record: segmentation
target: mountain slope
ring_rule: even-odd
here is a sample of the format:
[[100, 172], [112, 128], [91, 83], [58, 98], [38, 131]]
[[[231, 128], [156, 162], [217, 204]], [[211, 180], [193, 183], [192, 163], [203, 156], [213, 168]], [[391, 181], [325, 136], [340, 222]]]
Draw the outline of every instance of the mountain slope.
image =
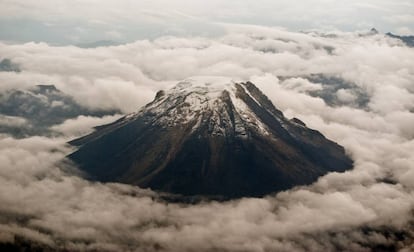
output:
[[386, 35], [392, 38], [398, 39], [402, 41], [406, 46], [410, 47], [414, 47], [414, 37], [413, 35], [409, 36], [402, 36], [393, 34], [389, 32], [387, 33], [386, 34]]
[[[61, 123], [68, 119], [75, 118], [80, 115], [101, 117], [105, 115], [113, 115], [121, 112], [115, 109], [107, 110], [92, 110], [83, 106], [78, 103], [70, 96], [62, 92], [53, 85], [38, 85], [26, 90], [14, 89], [0, 94], [0, 133], [4, 133], [11, 134], [15, 137], [25, 137], [33, 135], [47, 135], [51, 133], [49, 127], [53, 125]], [[21, 121], [21, 127], [17, 127], [16, 123], [11, 124], [3, 123], [1, 119], [4, 121]]]
[[352, 161], [346, 156], [342, 147], [327, 139], [317, 131], [309, 129], [298, 119], [288, 120], [253, 83], [236, 83], [226, 79], [209, 77], [200, 77], [183, 81], [167, 92], [162, 91], [158, 92], [155, 99], [138, 112], [127, 116], [111, 124], [100, 127], [93, 133], [70, 143], [81, 147], [69, 156], [91, 179], [102, 181], [116, 181], [184, 195], [208, 195], [221, 196], [229, 198], [245, 196], [261, 196], [268, 193], [288, 189], [294, 186], [312, 183], [320, 176], [330, 171], [343, 171], [352, 167]]

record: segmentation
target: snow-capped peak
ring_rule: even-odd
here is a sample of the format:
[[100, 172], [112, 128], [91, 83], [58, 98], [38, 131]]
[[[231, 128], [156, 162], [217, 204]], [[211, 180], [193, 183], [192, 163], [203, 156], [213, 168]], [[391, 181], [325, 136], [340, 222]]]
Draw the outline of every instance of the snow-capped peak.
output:
[[[199, 76], [186, 79], [180, 82], [170, 90], [157, 93], [155, 100], [142, 109], [139, 113], [126, 117], [131, 119], [146, 113], [161, 115], [153, 123], [163, 127], [173, 127], [179, 125], [186, 127], [192, 126], [192, 132], [202, 125], [208, 124], [211, 134], [218, 135], [236, 134], [242, 136], [247, 136], [246, 127], [254, 128], [262, 134], [269, 135], [269, 130], [265, 123], [258, 117], [252, 109], [252, 106], [266, 107], [268, 104], [267, 98], [250, 82], [244, 82], [227, 77], [205, 76]], [[271, 111], [273, 116], [277, 117], [278, 112]]]
[[213, 99], [220, 97], [221, 93], [224, 91], [233, 92], [235, 91], [234, 84], [242, 82], [240, 80], [236, 80], [229, 77], [215, 76], [197, 76], [188, 78], [179, 82], [175, 87], [170, 90], [170, 93], [193, 92], [202, 95], [206, 95], [208, 98]]
[[282, 113], [278, 111], [262, 92], [251, 82], [245, 82], [227, 77], [205, 76], [196, 76], [180, 81], [170, 90], [158, 92], [153, 102], [149, 103], [138, 112], [133, 114], [127, 115], [124, 119], [125, 123], [136, 118], [147, 115], [151, 118], [150, 123], [165, 128], [178, 126], [188, 128], [195, 132], [198, 128], [207, 126], [211, 135], [223, 135], [234, 134], [243, 137], [248, 137], [248, 128], [253, 129], [263, 135], [271, 135], [269, 125], [263, 117], [259, 116], [257, 110], [259, 106], [262, 111], [267, 111], [271, 117], [287, 130], [286, 123]]
[[82, 147], [70, 156], [86, 173], [105, 181], [121, 181], [145, 187], [190, 195], [196, 194], [234, 196], [261, 195], [278, 190], [284, 190], [296, 185], [306, 184], [314, 181], [321, 175], [335, 167], [335, 171], [342, 171], [352, 166], [352, 161], [346, 157], [342, 148], [326, 139], [321, 134], [309, 129], [299, 120], [289, 121], [278, 111], [264, 94], [252, 82], [238, 82], [228, 78], [208, 77], [193, 77], [180, 82], [173, 88], [167, 91], [158, 92], [153, 102], [149, 103], [138, 113], [102, 127], [93, 133], [73, 142]]

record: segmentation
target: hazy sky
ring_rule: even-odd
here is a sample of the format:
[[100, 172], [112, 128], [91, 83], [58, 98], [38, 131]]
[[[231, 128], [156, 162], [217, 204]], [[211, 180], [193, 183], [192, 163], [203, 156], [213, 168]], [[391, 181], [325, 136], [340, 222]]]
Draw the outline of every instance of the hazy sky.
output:
[[217, 0], [206, 1], [196, 0], [154, 0], [150, 1], [114, 0], [0, 0], [0, 40], [13, 41], [44, 41], [55, 44], [73, 44], [97, 41], [97, 40], [134, 41], [138, 39], [152, 38], [168, 35], [193, 36], [213, 36], [223, 34], [223, 23], [237, 23], [284, 27], [289, 30], [296, 31], [313, 29], [324, 30], [339, 30], [346, 31], [365, 30], [375, 27], [382, 32], [392, 32], [400, 34], [412, 34], [414, 29], [414, 1], [408, 0], [366, 0], [362, 1], [352, 0], [345, 1], [339, 0], [229, 0], [225, 1]]

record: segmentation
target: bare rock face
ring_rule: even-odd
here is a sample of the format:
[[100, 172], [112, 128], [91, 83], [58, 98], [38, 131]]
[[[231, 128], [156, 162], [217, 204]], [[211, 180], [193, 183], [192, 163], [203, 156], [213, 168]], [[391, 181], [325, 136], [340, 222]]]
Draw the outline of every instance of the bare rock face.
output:
[[120, 182], [161, 191], [185, 195], [198, 195], [229, 198], [248, 196], [259, 196], [314, 182], [319, 177], [331, 171], [342, 172], [352, 167], [352, 160], [344, 153], [344, 148], [326, 138], [319, 132], [308, 128], [298, 119], [288, 120], [252, 82], [237, 83], [227, 79], [212, 77], [197, 77], [180, 82], [169, 91], [158, 92], [155, 99], [138, 112], [126, 116], [113, 123], [99, 127], [90, 135], [71, 141], [80, 148], [69, 156], [90, 179], [105, 182]]

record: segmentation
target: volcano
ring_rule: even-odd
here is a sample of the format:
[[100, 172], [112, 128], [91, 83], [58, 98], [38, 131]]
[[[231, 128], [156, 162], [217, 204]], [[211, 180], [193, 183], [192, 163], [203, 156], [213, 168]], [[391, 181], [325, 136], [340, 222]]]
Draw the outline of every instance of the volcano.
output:
[[353, 167], [353, 161], [346, 155], [343, 147], [329, 140], [316, 130], [310, 129], [297, 118], [287, 119], [252, 82], [236, 82], [229, 79], [217, 77], [195, 77], [180, 82], [169, 91], [159, 91], [153, 101], [135, 113], [130, 114], [110, 124], [97, 127], [93, 133], [70, 142], [80, 148], [68, 157], [83, 171], [86, 177], [92, 180], [104, 182], [120, 182], [154, 190], [187, 196], [200, 195], [233, 198], [263, 195], [289, 189], [295, 186], [310, 184], [329, 172], [342, 172]]

